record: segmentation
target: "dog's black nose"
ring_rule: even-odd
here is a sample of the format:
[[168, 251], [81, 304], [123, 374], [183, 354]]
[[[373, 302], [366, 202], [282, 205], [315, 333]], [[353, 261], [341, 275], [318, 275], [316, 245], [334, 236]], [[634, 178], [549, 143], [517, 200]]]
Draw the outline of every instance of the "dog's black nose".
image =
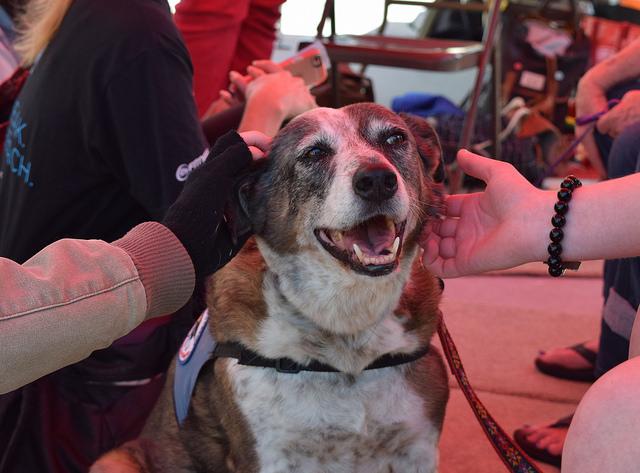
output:
[[398, 186], [396, 174], [390, 169], [385, 167], [378, 167], [376, 168], [367, 168], [359, 170], [353, 177], [353, 187], [356, 194], [366, 200], [374, 202], [381, 202], [394, 196], [397, 190]]

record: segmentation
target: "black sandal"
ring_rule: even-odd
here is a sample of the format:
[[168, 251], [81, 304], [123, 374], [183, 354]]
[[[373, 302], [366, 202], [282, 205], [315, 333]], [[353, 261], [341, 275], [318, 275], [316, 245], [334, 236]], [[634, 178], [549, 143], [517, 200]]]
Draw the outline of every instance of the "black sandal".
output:
[[[548, 450], [537, 447], [535, 443], [529, 441], [523, 429], [517, 429], [513, 435], [515, 441], [531, 458], [560, 468], [562, 455], [552, 455]], [[546, 427], [549, 428], [568, 429], [573, 418], [573, 414], [560, 419], [554, 423]]]
[[585, 359], [592, 367], [579, 369], [569, 368], [560, 364], [544, 362], [539, 358], [535, 358], [535, 364], [538, 370], [545, 374], [558, 378], [576, 381], [591, 382], [595, 381], [594, 371], [597, 355], [598, 353], [586, 347], [583, 342], [567, 348], [574, 351]]

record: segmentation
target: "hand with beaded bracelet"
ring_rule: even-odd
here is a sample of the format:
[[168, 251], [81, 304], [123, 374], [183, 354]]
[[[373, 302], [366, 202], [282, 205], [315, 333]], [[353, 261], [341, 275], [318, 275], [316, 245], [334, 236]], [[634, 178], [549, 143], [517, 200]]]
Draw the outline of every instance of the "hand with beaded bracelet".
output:
[[484, 191], [471, 194], [455, 195], [446, 197], [446, 207], [442, 218], [431, 223], [425, 230], [421, 244], [424, 249], [423, 262], [433, 273], [443, 278], [460, 276], [513, 267], [529, 262], [549, 262], [550, 237], [562, 240], [560, 261], [573, 262], [595, 259], [611, 259], [640, 255], [640, 173], [583, 187], [576, 191], [571, 190], [570, 214], [560, 218], [555, 216], [569, 204], [556, 205], [559, 200], [558, 191], [538, 190], [523, 178], [512, 165], [479, 156], [462, 149], [458, 154], [459, 165], [465, 173], [484, 181], [487, 185]]

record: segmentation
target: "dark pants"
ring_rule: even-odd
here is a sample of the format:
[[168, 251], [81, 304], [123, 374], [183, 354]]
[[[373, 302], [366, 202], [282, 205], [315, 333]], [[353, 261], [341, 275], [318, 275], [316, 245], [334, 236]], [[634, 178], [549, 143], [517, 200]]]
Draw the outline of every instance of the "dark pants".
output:
[[[640, 303], [640, 257], [604, 261], [604, 293], [605, 301], [601, 326], [600, 345], [595, 372], [596, 376], [600, 376], [617, 365], [627, 360], [628, 356], [630, 329], [636, 312]], [[632, 174], [640, 171], [640, 121], [630, 126], [619, 136], [614, 140], [610, 140], [610, 148], [601, 149], [601, 151], [608, 151], [607, 168], [609, 178], [617, 178]], [[597, 141], [599, 145], [607, 142], [606, 138], [601, 135]]]

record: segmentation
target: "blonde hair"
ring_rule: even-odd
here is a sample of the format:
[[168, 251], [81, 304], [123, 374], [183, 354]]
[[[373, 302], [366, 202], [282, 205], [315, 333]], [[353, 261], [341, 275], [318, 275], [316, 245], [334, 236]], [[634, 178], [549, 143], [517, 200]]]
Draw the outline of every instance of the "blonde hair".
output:
[[32, 65], [40, 52], [47, 46], [59, 27], [65, 15], [73, 0], [30, 0], [24, 10], [18, 17], [17, 22], [18, 38], [14, 46], [21, 57], [23, 65], [28, 66]]

